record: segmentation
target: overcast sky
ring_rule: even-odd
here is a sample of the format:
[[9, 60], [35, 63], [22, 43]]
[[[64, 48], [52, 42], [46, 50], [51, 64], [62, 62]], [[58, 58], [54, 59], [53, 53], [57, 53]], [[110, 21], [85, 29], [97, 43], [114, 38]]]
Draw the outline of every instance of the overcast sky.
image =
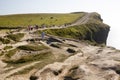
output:
[[12, 14], [29, 13], [66, 13], [79, 11], [92, 12], [96, 12], [100, 13], [104, 21], [104, 23], [109, 24], [111, 26], [111, 30], [109, 34], [108, 41], [107, 45], [108, 44], [109, 45], [120, 49], [120, 25], [119, 21], [120, 17], [120, 0], [0, 0], [0, 15]]

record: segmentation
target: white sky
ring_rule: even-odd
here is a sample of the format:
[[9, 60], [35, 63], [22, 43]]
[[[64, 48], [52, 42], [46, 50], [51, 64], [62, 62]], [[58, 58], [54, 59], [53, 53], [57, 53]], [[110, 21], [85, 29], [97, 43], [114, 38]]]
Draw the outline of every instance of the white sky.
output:
[[92, 12], [96, 12], [100, 13], [105, 23], [110, 25], [111, 26], [111, 30], [109, 34], [108, 41], [108, 45], [115, 47], [119, 49], [120, 49], [120, 36], [119, 38], [120, 32], [120, 26], [119, 22], [120, 16], [120, 0], [0, 0], [0, 15], [12, 14], [23, 13], [66, 13], [79, 11]]

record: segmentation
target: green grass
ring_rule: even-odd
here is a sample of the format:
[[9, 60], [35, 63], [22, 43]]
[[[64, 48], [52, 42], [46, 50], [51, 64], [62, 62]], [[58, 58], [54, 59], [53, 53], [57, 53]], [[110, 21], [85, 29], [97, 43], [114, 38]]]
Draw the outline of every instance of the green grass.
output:
[[10, 58], [15, 54], [17, 54], [15, 53], [19, 50], [18, 49], [15, 49], [8, 51], [5, 55], [6, 58]]
[[1, 56], [5, 54], [1, 52], [0, 55]]
[[[50, 29], [44, 30], [45, 33], [57, 36], [69, 38], [80, 38], [77, 36], [81, 35], [79, 36], [83, 38], [84, 36], [85, 38], [86, 32], [87, 29], [88, 31], [90, 30], [88, 29], [87, 28], [86, 25], [82, 25], [80, 26], [76, 26], [62, 29]], [[37, 32], [40, 33], [41, 33], [41, 31]]]
[[[34, 69], [37, 68], [41, 68], [50, 63], [52, 63], [55, 58], [54, 54], [50, 53], [52, 52], [46, 52], [48, 53], [43, 53], [39, 54], [29, 55], [25, 56], [20, 59], [16, 60], [18, 61], [11, 60], [7, 61], [7, 62], [9, 66], [13, 66], [17, 68], [25, 65], [28, 65], [33, 62], [37, 61], [41, 61], [41, 62], [33, 66], [26, 68], [23, 70], [17, 72], [9, 76], [21, 74], [23, 74], [27, 73], [34, 68]], [[39, 65], [41, 66], [38, 66]]]
[[6, 36], [11, 39], [12, 39], [12, 40], [17, 42], [21, 40], [20, 39], [24, 37], [24, 33], [18, 33], [16, 34], [10, 34]]
[[4, 43], [2, 44], [7, 44], [11, 42], [9, 41], [11, 40], [7, 39], [0, 37], [0, 42]]
[[[86, 25], [75, 26], [67, 28], [61, 29], [50, 29], [44, 30], [45, 33], [57, 36], [68, 38], [82, 39], [84, 39], [86, 36], [88, 31], [89, 34], [92, 34], [92, 32], [89, 27], [91, 26], [87, 26], [90, 24], [84, 24]], [[97, 31], [96, 28], [93, 27], [93, 30], [96, 31]], [[41, 31], [37, 31], [39, 32], [35, 32], [37, 33], [41, 33]]]
[[[55, 57], [54, 54], [51, 53], [45, 53], [45, 55], [44, 54], [41, 55], [41, 54], [40, 55], [32, 56], [33, 61], [38, 61], [38, 60], [42, 62], [38, 63], [33, 66], [26, 68], [25, 69], [15, 73], [13, 75], [20, 75], [20, 74], [25, 74], [31, 71], [32, 69], [36, 69], [39, 70], [42, 69], [45, 66], [49, 64], [50, 64], [55, 62], [61, 62], [64, 61], [65, 59], [68, 58], [69, 56], [67, 56], [63, 54], [59, 54], [58, 58]], [[12, 75], [11, 76], [12, 76]]]
[[22, 29], [24, 27], [14, 26], [0, 26], [1, 31], [2, 30], [6, 30], [15, 29]]
[[5, 50], [12, 48], [12, 46], [5, 46], [4, 49]]
[[[16, 52], [21, 50], [34, 51], [39, 51], [49, 49], [49, 48], [41, 44], [42, 45], [32, 44], [28, 44], [30, 45], [26, 45], [20, 46], [15, 49], [11, 50], [7, 52], [6, 51], [5, 58], [6, 59], [2, 60], [8, 63], [12, 63], [15, 64], [29, 62], [29, 61], [33, 61], [43, 59], [43, 56], [47, 56], [51, 54], [51, 51], [50, 54], [48, 53], [32, 54], [29, 55], [29, 54], [25, 56], [21, 56], [21, 58], [20, 59], [12, 60], [11, 58], [15, 53], [16, 55]], [[7, 49], [12, 47], [10, 46], [6, 46], [5, 49], [7, 48]]]
[[16, 64], [26, 63], [29, 62], [34, 61], [43, 60], [47, 58], [48, 58], [53, 55], [51, 52], [47, 52], [49, 53], [43, 53], [30, 55], [24, 56], [19, 59], [15, 60], [11, 60], [7, 61], [7, 63]]
[[49, 26], [52, 25], [61, 25], [67, 23], [71, 23], [75, 21], [77, 19], [83, 16], [84, 14], [85, 13], [80, 13], [78, 14], [22, 14], [12, 15], [0, 16], [0, 26], [4, 28], [5, 27], [9, 27], [7, 28], [11, 27], [15, 27], [18, 26], [25, 27], [23, 26], [27, 27], [29, 25], [35, 25], [36, 24], [40, 26], [40, 25], [44, 24]]
[[38, 51], [46, 49], [50, 49], [49, 48], [43, 45], [39, 45], [35, 44], [37, 45], [33, 44], [31, 44], [27, 45], [20, 46], [17, 48], [21, 50], [34, 51]]
[[[104, 43], [106, 39], [104, 38], [106, 38], [107, 30], [109, 27], [106, 25], [98, 23], [90, 23], [86, 24], [75, 26], [70, 27], [66, 28], [62, 29], [64, 28], [60, 29], [48, 29], [43, 31], [47, 34], [49, 34], [62, 37], [76, 39], [82, 40], [97, 41], [95, 42], [100, 41], [97, 43]], [[41, 31], [39, 31], [35, 33], [39, 33], [40, 35]]]
[[[69, 57], [69, 56], [63, 54], [59, 54], [56, 56], [51, 52], [48, 52], [44, 53], [36, 54], [28, 55], [24, 56], [17, 60], [10, 60], [10, 59], [4, 62], [7, 62], [9, 68], [9, 66], [14, 66], [16, 68], [26, 65], [28, 65], [33, 62], [37, 61], [41, 61], [41, 62], [36, 64], [33, 66], [28, 67], [11, 75], [7, 77], [9, 77], [13, 75], [18, 75], [25, 74], [29, 72], [33, 69], [39, 69], [37, 70], [41, 69], [46, 65], [50, 64], [54, 62], [61, 62], [65, 60], [65, 59]], [[6, 55], [9, 57], [15, 54], [14, 51], [15, 53], [17, 49], [16, 50], [12, 50], [8, 52], [10, 53]]]

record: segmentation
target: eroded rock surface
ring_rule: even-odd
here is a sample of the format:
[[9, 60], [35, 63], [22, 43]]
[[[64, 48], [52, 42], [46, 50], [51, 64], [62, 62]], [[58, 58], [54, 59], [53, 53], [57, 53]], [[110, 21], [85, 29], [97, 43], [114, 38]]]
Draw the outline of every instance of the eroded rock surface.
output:
[[[41, 70], [35, 73], [34, 76], [38, 77], [38, 80], [119, 80], [120, 74], [119, 76], [120, 72], [120, 62], [117, 60], [116, 60], [120, 54], [120, 52], [116, 53], [118, 54], [113, 53], [117, 50], [113, 50], [110, 48], [106, 47], [102, 48], [102, 51], [100, 52], [100, 48], [102, 47], [97, 47], [89, 46], [89, 49], [87, 46], [87, 51], [83, 51], [83, 53], [77, 53], [77, 54], [72, 56], [67, 59], [62, 63], [58, 62], [56, 62], [52, 64], [50, 64], [46, 66]], [[116, 54], [118, 56], [115, 56]], [[85, 49], [84, 47], [83, 50]], [[99, 51], [100, 53], [98, 53]], [[113, 54], [114, 56], [112, 56]]]

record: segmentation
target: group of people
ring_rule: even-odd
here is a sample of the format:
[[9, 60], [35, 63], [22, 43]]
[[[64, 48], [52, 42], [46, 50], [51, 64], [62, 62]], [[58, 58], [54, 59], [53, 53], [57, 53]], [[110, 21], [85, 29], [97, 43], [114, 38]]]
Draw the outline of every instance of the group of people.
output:
[[39, 27], [38, 25], [33, 26], [29, 25], [28, 28], [29, 31], [31, 31], [35, 29], [37, 30]]
[[[39, 26], [37, 25], [31, 26], [29, 25], [27, 29], [29, 30], [27, 31], [38, 30]], [[44, 40], [45, 36], [45, 32], [42, 32], [41, 35], [42, 40]]]

